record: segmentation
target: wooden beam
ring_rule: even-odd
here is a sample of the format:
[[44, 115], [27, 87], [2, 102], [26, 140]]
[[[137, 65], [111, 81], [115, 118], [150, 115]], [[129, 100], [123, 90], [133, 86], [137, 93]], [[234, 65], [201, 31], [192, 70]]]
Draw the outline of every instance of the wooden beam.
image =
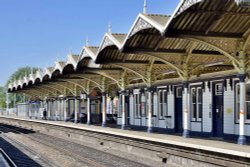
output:
[[237, 15], [238, 16], [250, 16], [250, 13], [248, 12], [243, 12], [227, 11], [223, 10], [225, 11], [218, 11], [210, 10], [212, 11], [208, 10], [194, 10], [188, 9], [190, 10], [185, 11], [185, 13], [190, 13], [194, 14], [192, 13], [205, 14], [210, 14], [221, 15], [221, 14], [233, 16]]
[[[149, 64], [149, 61], [145, 61], [135, 60], [127, 60], [123, 62], [116, 60], [112, 61], [105, 62], [103, 63], [107, 65], [108, 64], [112, 65], [113, 64], [128, 64], [132, 66], [135, 65], [144, 65]], [[160, 64], [158, 65], [166, 64], [160, 61], [155, 61], [154, 65], [155, 64]]]
[[162, 53], [166, 54], [164, 53], [168, 54], [166, 53], [173, 54], [185, 54], [185, 49], [158, 49], [158, 50], [147, 48], [125, 48], [127, 49], [123, 51], [128, 54], [136, 54], [145, 52], [158, 53]]
[[[128, 53], [135, 54], [139, 54], [146, 53], [144, 54], [157, 53], [161, 54], [176, 55], [184, 55], [186, 54], [186, 50], [184, 49], [157, 49], [159, 50], [144, 48], [131, 48], [131, 50], [126, 52]], [[216, 51], [197, 50], [193, 50], [192, 53], [193, 55], [197, 54], [198, 55], [223, 55], [220, 52]]]
[[207, 43], [206, 38], [202, 37], [203, 38], [194, 37], [196, 36], [192, 37], [183, 35], [182, 37], [181, 35], [182, 38], [192, 41], [198, 42], [214, 49], [215, 50], [216, 50], [225, 56], [232, 61], [232, 64], [233, 62], [236, 69], [237, 67], [240, 63], [235, 57], [222, 48], [213, 44], [214, 43], [208, 42]]
[[210, 32], [206, 34], [206, 32], [189, 31], [183, 30], [169, 30], [165, 35], [166, 37], [173, 38], [179, 38], [184, 35], [186, 36], [195, 37], [201, 37], [205, 38], [220, 39], [231, 39], [238, 40], [242, 39], [242, 33], [230, 33], [214, 32]]
[[76, 74], [88, 72], [95, 71], [103, 71], [101, 72], [110, 71], [122, 71], [122, 69], [118, 68], [85, 68], [85, 69], [81, 71], [76, 71], [78, 72], [73, 74]]
[[213, 30], [222, 20], [226, 13], [227, 13], [229, 12], [225, 12], [229, 10], [230, 7], [231, 9], [231, 3], [226, 3], [226, 5], [223, 10], [223, 11], [218, 12], [216, 13], [215, 11], [215, 16], [214, 16], [212, 24], [210, 24], [210, 25], [207, 29], [205, 33], [205, 34], [209, 34], [209, 32]]

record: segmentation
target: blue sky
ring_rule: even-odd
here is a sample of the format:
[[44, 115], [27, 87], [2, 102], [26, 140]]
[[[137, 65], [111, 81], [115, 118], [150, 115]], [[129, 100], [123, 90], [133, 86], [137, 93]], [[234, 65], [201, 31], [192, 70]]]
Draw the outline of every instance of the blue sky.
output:
[[[105, 32], [107, 31], [109, 22], [112, 22], [112, 32], [127, 33], [136, 17], [143, 9], [143, 0], [21, 0], [0, 0], [0, 69], [0, 85], [4, 85], [10, 75], [20, 67], [29, 66], [40, 67], [53, 66], [56, 59], [64, 60], [71, 49], [74, 53], [79, 54], [82, 47], [84, 46], [87, 36], [90, 41], [90, 45], [99, 45]], [[148, 13], [161, 14], [172, 14], [174, 10], [177, 6], [180, 0], [148, 0]]]

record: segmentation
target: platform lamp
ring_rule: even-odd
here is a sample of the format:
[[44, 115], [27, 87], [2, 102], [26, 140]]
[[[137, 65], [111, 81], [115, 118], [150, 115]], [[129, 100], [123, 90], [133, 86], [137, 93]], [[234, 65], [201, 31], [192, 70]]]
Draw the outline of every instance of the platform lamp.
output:
[[250, 8], [250, 0], [236, 0], [236, 2], [239, 6], [244, 7]]

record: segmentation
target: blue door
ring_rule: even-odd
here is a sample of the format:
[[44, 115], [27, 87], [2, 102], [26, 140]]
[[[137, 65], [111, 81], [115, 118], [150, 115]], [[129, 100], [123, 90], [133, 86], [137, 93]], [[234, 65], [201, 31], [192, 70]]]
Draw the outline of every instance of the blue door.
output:
[[213, 136], [216, 137], [222, 137], [223, 133], [223, 107], [224, 109], [223, 102], [223, 84], [221, 83], [214, 83], [213, 86]]
[[182, 115], [183, 111], [182, 98], [182, 91], [183, 87], [181, 86], [177, 87], [175, 87], [175, 131], [178, 133], [182, 133], [183, 131], [183, 113]]

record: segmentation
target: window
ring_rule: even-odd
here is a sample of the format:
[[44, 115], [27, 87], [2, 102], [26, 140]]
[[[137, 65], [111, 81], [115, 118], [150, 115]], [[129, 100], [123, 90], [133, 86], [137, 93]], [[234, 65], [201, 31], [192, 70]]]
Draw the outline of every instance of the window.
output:
[[[250, 123], [250, 83], [246, 84], [246, 100], [245, 102], [246, 108], [245, 115], [246, 113], [245, 117], [246, 121], [244, 122]], [[238, 83], [236, 86], [236, 113], [237, 113], [236, 115], [236, 119], [239, 120], [240, 108], [240, 86]]]
[[191, 107], [192, 121], [201, 121], [202, 117], [202, 88], [200, 87], [195, 87], [191, 88]]
[[220, 82], [219, 84], [216, 84], [215, 87], [215, 95], [218, 96], [223, 95], [223, 86]]
[[135, 94], [134, 97], [134, 108], [135, 118], [139, 118], [141, 116], [140, 111], [140, 105], [141, 99], [140, 98], [140, 94]]
[[119, 105], [118, 112], [118, 117], [122, 117], [122, 96], [123, 95], [119, 94], [119, 101], [118, 99], [119, 103], [118, 101]]
[[167, 91], [165, 90], [160, 90], [158, 91], [159, 105], [159, 118], [162, 119], [165, 117], [163, 116], [167, 116]]
[[176, 98], [182, 98], [182, 90], [183, 88], [182, 87], [178, 87], [177, 89], [176, 87]]
[[144, 92], [141, 96], [141, 116], [144, 117], [146, 116], [146, 102], [145, 97], [146, 99]]

